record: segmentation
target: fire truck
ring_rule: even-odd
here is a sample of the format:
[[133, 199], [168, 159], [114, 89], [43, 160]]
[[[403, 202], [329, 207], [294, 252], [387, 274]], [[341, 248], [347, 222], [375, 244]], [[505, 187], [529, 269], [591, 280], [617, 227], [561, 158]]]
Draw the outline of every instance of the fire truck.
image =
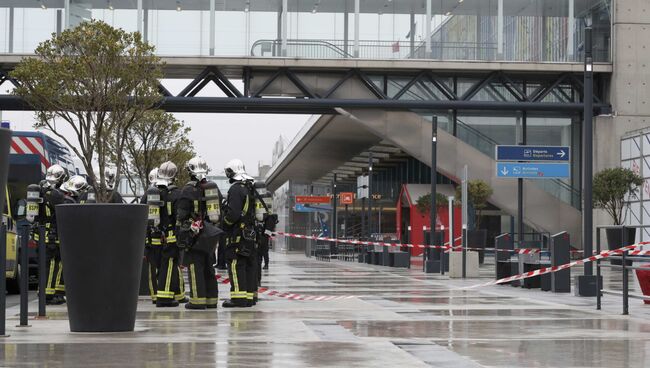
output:
[[26, 189], [29, 184], [36, 184], [45, 178], [45, 174], [48, 167], [54, 164], [58, 164], [68, 170], [70, 175], [74, 175], [76, 171], [69, 149], [55, 139], [41, 132], [13, 131], [10, 151], [8, 180], [6, 194], [6, 204], [3, 210], [2, 220], [7, 229], [7, 250], [6, 267], [7, 289], [8, 293], [19, 293], [20, 269], [19, 258], [24, 248], [29, 252], [29, 273], [30, 285], [36, 285], [38, 280], [37, 245], [34, 241], [30, 240], [23, 241], [19, 235], [19, 227], [29, 224], [26, 219], [16, 215], [23, 212], [20, 207], [21, 199], [26, 198]]

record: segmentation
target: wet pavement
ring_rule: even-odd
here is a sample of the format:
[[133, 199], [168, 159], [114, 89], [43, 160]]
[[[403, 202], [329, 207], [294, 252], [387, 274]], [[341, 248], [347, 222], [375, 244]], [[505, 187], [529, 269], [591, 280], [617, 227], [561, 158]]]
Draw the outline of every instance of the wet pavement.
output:
[[[460, 287], [485, 282], [493, 273], [492, 265], [486, 263], [481, 270], [482, 279], [452, 280], [445, 276], [423, 274], [420, 269], [398, 269], [339, 261], [323, 262], [297, 255], [272, 254], [271, 270], [264, 274], [264, 287], [306, 295], [354, 295], [354, 298], [328, 301], [296, 301], [265, 295], [256, 307], [238, 310], [187, 311], [181, 308], [157, 309], [145, 298], [140, 299], [135, 332], [129, 333], [93, 334], [70, 333], [65, 306], [49, 307], [47, 320], [30, 320], [31, 328], [18, 328], [18, 306], [8, 305], [7, 337], [0, 339], [0, 366], [16, 367], [369, 367], [650, 367], [650, 305], [644, 307], [640, 300], [631, 299], [631, 316], [622, 316], [620, 297], [605, 296], [603, 311], [595, 311], [595, 299], [503, 286], [496, 286], [467, 290]], [[620, 274], [605, 274], [606, 288], [615, 289], [620, 282]], [[227, 297], [227, 285], [220, 285], [221, 296]], [[31, 301], [30, 310], [36, 310], [36, 303]], [[636, 280], [630, 278], [630, 285], [635, 286]]]

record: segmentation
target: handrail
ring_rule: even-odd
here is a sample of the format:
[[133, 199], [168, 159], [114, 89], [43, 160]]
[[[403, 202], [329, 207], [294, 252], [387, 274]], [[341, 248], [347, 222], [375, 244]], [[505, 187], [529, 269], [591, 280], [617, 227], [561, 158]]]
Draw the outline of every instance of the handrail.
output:
[[[287, 39], [287, 46], [320, 46], [332, 51], [344, 58], [352, 58], [353, 56], [333, 43], [327, 40], [305, 39]], [[282, 44], [282, 41], [277, 39], [262, 39], [254, 42], [251, 48], [251, 56], [262, 56], [260, 55], [255, 55], [255, 48], [265, 43], [270, 43], [274, 49]]]

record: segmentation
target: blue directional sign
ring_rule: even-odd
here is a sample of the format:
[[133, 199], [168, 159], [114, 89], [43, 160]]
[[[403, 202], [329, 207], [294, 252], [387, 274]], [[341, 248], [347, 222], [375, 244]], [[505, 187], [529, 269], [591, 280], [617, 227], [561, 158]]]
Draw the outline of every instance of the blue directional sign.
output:
[[497, 177], [502, 178], [515, 178], [538, 179], [565, 179], [570, 177], [570, 163], [538, 163], [534, 162], [530, 163], [517, 163], [497, 162], [496, 169]]
[[551, 161], [570, 162], [570, 147], [562, 146], [522, 146], [500, 145], [496, 147], [496, 161]]

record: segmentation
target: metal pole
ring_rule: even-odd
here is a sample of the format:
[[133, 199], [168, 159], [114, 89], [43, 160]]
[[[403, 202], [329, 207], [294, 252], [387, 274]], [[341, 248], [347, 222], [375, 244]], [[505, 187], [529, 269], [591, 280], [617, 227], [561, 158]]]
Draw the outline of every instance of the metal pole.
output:
[[[597, 310], [601, 310], [602, 287], [601, 282], [601, 271], [600, 266], [601, 262], [599, 258], [596, 262], [596, 284]], [[598, 228], [596, 234], [596, 239], [597, 253], [599, 254], [601, 250], [601, 232]], [[583, 253], [583, 256], [585, 257], [592, 256]]]
[[368, 175], [368, 215], [367, 217], [368, 237], [369, 240], [373, 231], [372, 210], [372, 195], [373, 191], [372, 187], [373, 165], [373, 156], [372, 152], [369, 152]]
[[215, 24], [216, 20], [215, 21], [216, 15], [216, 9], [215, 0], [210, 0], [210, 24], [209, 47], [209, 55], [214, 57], [215, 53], [216, 36], [215, 34], [216, 28]]
[[19, 249], [20, 253], [20, 324], [18, 327], [29, 327], [28, 322], [28, 294], [29, 292], [28, 287], [29, 283], [28, 256], [29, 251], [28, 247], [28, 243], [30, 226], [21, 225], [20, 245]]
[[[431, 144], [431, 174], [430, 178], [431, 182], [430, 187], [431, 192], [430, 205], [430, 245], [437, 245], [437, 241], [435, 231], [437, 208], [436, 198], [437, 188], [436, 186], [437, 182], [437, 116], [433, 116], [432, 119]], [[440, 268], [444, 269], [443, 260], [443, 253], [441, 250], [431, 249], [431, 253], [438, 251], [440, 254]]]
[[143, 32], [143, 4], [142, 0], [137, 0], [137, 22], [138, 22], [137, 26], [137, 30], [141, 35]]
[[70, 28], [70, 0], [64, 0], [64, 30], [66, 30]]
[[14, 39], [14, 8], [10, 6], [9, 11], [9, 22], [8, 43], [8, 51], [9, 53], [13, 53]]
[[148, 9], [143, 9], [143, 38], [145, 41], [149, 41], [148, 36], [149, 14]]
[[[517, 207], [518, 229], [519, 234], [518, 238], [519, 242], [519, 247], [522, 248], [523, 247], [524, 233], [524, 218], [523, 189], [523, 179], [518, 177], [517, 182]], [[519, 133], [519, 145], [526, 145], [526, 138], [525, 119], [521, 119], [520, 117], [517, 117], [517, 121], [520, 122], [521, 120], [521, 125], [517, 124], [520, 128]]]
[[468, 167], [466, 164], [463, 169], [462, 182], [462, 232], [462, 277], [465, 278], [466, 276], [466, 253], [467, 241], [468, 207]]
[[348, 206], [346, 203], [345, 207], [344, 218], [344, 237], [347, 237], [347, 232], [348, 228], [347, 224], [348, 216]]
[[568, 5], [568, 24], [567, 47], [567, 61], [574, 61], [574, 35], [575, 31], [574, 0], [569, 0]]
[[[627, 261], [626, 259], [628, 251], [626, 249], [622, 254], [621, 261], [622, 259], [622, 278], [623, 288], [622, 292], [623, 300], [623, 315], [629, 315], [629, 295], [628, 274]], [[624, 226], [622, 228], [623, 233], [622, 238], [623, 242], [623, 246], [627, 246], [629, 244], [628, 237], [628, 228]]]
[[347, 57], [349, 53], [349, 14], [347, 1], [345, 2], [344, 21], [344, 51], [345, 57]]
[[39, 301], [39, 308], [38, 317], [46, 317], [46, 285], [47, 281], [46, 268], [46, 248], [44, 238], [45, 240], [45, 228], [43, 224], [39, 224], [38, 229], [39, 234], [38, 251], [38, 263], [39, 279], [38, 283], [39, 291], [38, 295]]
[[360, 54], [359, 49], [359, 41], [360, 23], [359, 25], [360, 19], [360, 0], [354, 0], [354, 8], [355, 12], [354, 17], [355, 21], [354, 28], [354, 36], [353, 53], [354, 58], [358, 58]]
[[[583, 147], [583, 204], [582, 208], [583, 218], [583, 234], [582, 234], [584, 254], [587, 256], [591, 256], [593, 252], [593, 208], [592, 204], [593, 158], [593, 129], [592, 125], [593, 109], [593, 70], [592, 47], [592, 30], [589, 25], [585, 30], [585, 47], [584, 78], [584, 102]], [[584, 276], [590, 276], [594, 273], [591, 262], [584, 265]]]
[[4, 223], [0, 223], [0, 337], [6, 336], [6, 229]]
[[[451, 248], [450, 252], [453, 251], [453, 246], [455, 245], [454, 240], [454, 230], [453, 207], [453, 201], [454, 197], [449, 195], [448, 200], [448, 205], [449, 219], [448, 223], [449, 231], [449, 243], [452, 248]], [[446, 253], [444, 251], [441, 255], [441, 260], [442, 264], [441, 269], [441, 275], [444, 275], [445, 271], [445, 257]]]
[[426, 9], [425, 32], [425, 47], [426, 53], [425, 58], [431, 58], [431, 42], [432, 34], [431, 29], [432, 7], [431, 0], [426, 0]]
[[288, 0], [282, 0], [282, 31], [281, 52], [281, 56], [285, 57], [286, 55], [287, 57], [287, 43], [288, 21]]
[[366, 214], [365, 207], [365, 201], [366, 201], [365, 197], [361, 199], [362, 204], [361, 205], [361, 237], [365, 237], [366, 233], [366, 227], [365, 218]]
[[414, 53], [415, 49], [415, 14], [413, 10], [411, 10], [410, 17], [410, 29], [409, 33], [410, 37], [409, 50], [410, 58], [414, 58], [415, 57]]
[[332, 227], [332, 237], [337, 240], [337, 174], [334, 174], [334, 176], [332, 184], [333, 204]]
[[504, 13], [503, 0], [499, 0], [497, 5], [498, 9], [497, 20], [497, 59], [501, 60], [503, 57], [504, 35]]

